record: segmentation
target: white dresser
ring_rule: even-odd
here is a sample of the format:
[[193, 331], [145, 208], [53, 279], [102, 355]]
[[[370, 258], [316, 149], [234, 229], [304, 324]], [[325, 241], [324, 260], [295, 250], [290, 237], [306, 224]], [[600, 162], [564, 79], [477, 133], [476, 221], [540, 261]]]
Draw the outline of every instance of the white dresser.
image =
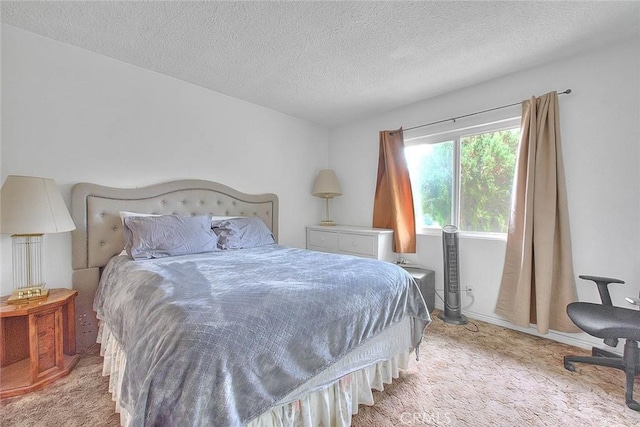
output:
[[383, 260], [391, 262], [395, 262], [395, 255], [392, 250], [393, 231], [386, 229], [377, 229], [365, 227], [347, 226], [306, 226], [307, 235], [306, 237], [307, 249], [326, 252], [353, 255], [363, 257]]

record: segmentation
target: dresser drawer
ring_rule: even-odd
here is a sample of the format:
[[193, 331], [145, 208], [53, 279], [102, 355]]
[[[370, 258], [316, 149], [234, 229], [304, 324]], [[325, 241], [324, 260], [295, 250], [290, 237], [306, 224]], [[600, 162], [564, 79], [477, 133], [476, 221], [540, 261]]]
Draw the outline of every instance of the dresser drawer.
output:
[[331, 227], [321, 226], [307, 226], [307, 235], [306, 248], [312, 250], [357, 256], [376, 259], [393, 262], [394, 258], [394, 254], [392, 250], [393, 231], [386, 229], [380, 229], [365, 227], [336, 225]]
[[338, 247], [338, 234], [333, 232], [318, 231], [314, 230], [310, 230], [308, 237], [308, 245], [333, 251], [336, 251]]
[[377, 245], [376, 237], [372, 235], [363, 235], [343, 233], [338, 235], [338, 250], [341, 252], [349, 253], [361, 256], [370, 257], [376, 257], [376, 243]]

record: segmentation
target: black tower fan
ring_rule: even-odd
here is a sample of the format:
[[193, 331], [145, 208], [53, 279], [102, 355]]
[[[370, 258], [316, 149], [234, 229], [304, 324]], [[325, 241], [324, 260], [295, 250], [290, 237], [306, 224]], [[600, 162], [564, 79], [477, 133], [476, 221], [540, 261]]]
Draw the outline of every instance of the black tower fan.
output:
[[443, 242], [444, 274], [444, 289], [445, 293], [444, 304], [444, 312], [441, 312], [438, 317], [446, 323], [461, 325], [468, 323], [467, 319], [461, 312], [461, 302], [459, 276], [458, 247], [458, 231], [456, 227], [452, 225], [447, 225], [442, 228]]

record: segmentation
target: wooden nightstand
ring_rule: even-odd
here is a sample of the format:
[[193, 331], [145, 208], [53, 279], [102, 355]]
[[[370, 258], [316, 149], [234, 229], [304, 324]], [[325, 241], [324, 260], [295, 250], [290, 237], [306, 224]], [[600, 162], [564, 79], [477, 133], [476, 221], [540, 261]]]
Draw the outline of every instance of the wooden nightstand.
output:
[[49, 295], [46, 299], [38, 300], [19, 305], [6, 305], [7, 296], [0, 298], [0, 399], [22, 394], [39, 389], [61, 377], [67, 375], [78, 361], [79, 357], [76, 353], [75, 330], [75, 298], [78, 291], [67, 289], [50, 289]]

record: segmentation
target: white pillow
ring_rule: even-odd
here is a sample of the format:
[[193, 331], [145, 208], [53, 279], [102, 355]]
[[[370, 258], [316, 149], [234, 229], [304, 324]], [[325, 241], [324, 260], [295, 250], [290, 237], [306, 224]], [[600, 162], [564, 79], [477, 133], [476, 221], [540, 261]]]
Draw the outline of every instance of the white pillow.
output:
[[158, 214], [154, 214], [140, 213], [128, 211], [119, 211], [119, 213], [123, 226], [124, 224], [124, 219], [127, 217], [137, 217], [156, 216], [161, 216]]
[[243, 217], [238, 215], [236, 216], [211, 216], [212, 221], [219, 221], [231, 219], [235, 218], [239, 218]]

